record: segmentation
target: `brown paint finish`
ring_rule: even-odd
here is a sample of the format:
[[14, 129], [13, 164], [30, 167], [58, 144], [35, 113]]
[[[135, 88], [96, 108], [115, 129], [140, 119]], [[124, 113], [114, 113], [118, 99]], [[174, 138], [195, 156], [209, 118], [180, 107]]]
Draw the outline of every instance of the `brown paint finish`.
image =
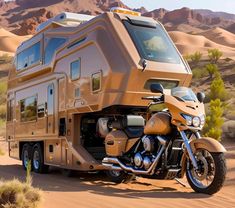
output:
[[[76, 27], [63, 26], [55, 23], [49, 26], [21, 45], [16, 53], [19, 53], [39, 40], [45, 46], [45, 39], [52, 37], [64, 37], [67, 41], [56, 50], [51, 62], [44, 65], [43, 49], [46, 47], [42, 47], [42, 59], [37, 65], [33, 65], [21, 71], [16, 71], [15, 66], [9, 71], [8, 86], [8, 94], [14, 94], [14, 120], [13, 124], [7, 123], [7, 134], [11, 140], [10, 144], [11, 148], [10, 155], [19, 159], [20, 152], [18, 143], [28, 141], [32, 142], [43, 141], [46, 149], [44, 153], [45, 160], [47, 164], [60, 166], [66, 168], [81, 170], [101, 169], [105, 168], [93, 158], [81, 144], [81, 136], [80, 132], [81, 124], [81, 115], [85, 113], [90, 113], [101, 112], [103, 109], [114, 106], [125, 106], [130, 108], [143, 107], [147, 107], [147, 101], [142, 100], [141, 97], [154, 94], [144, 88], [145, 82], [150, 79], [177, 80], [180, 86], [188, 86], [192, 77], [192, 73], [183, 60], [178, 51], [178, 53], [182, 60], [182, 64], [171, 64], [148, 61], [144, 73], [140, 62], [141, 58], [132, 40], [123, 23], [123, 20], [127, 20], [127, 15], [119, 14], [110, 12], [106, 12], [87, 22]], [[23, 99], [37, 94], [37, 105], [45, 104], [45, 118], [37, 118], [35, 121], [20, 123], [20, 107], [19, 102]], [[120, 135], [120, 144], [115, 152], [108, 148], [107, 152], [111, 155], [119, 155], [123, 152], [128, 151], [138, 140], [138, 138], [128, 140], [124, 135]], [[80, 77], [74, 81], [70, 79], [70, 65], [73, 61], [81, 59], [81, 68]], [[92, 92], [92, 75], [101, 71], [100, 90], [96, 92]], [[61, 118], [65, 118], [66, 124], [66, 133], [63, 137], [59, 135], [59, 122]], [[177, 102], [177, 100], [165, 100], [169, 103], [168, 107], [176, 111], [171, 103]], [[55, 147], [55, 153], [49, 153], [48, 148], [52, 143]], [[48, 89], [53, 83], [53, 95], [49, 96]], [[155, 22], [152, 18], [139, 17], [148, 21]], [[71, 45], [79, 40], [83, 40], [78, 44], [71, 47]], [[175, 112], [174, 117], [180, 119]]]

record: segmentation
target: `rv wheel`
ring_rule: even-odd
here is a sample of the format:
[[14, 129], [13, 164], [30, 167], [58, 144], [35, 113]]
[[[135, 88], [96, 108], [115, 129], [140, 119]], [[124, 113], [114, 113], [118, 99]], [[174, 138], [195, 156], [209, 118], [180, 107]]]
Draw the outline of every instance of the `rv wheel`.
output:
[[26, 170], [28, 165], [28, 161], [29, 163], [30, 161], [32, 166], [32, 147], [28, 144], [24, 144], [22, 150], [22, 156], [21, 154], [22, 163], [24, 170]]
[[41, 144], [35, 144], [33, 148], [33, 151], [32, 164], [34, 172], [39, 173], [47, 173], [49, 168], [50, 167], [44, 164], [44, 157], [42, 149], [40, 145]]

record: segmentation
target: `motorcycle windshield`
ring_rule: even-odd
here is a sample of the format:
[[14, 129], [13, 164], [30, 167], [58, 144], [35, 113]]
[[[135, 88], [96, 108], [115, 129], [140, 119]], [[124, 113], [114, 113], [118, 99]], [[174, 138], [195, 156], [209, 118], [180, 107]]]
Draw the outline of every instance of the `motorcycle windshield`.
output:
[[191, 101], [198, 102], [198, 100], [195, 94], [190, 88], [184, 87], [175, 87], [177, 88], [173, 88], [171, 91], [171, 95], [177, 98], [178, 98], [183, 101]]

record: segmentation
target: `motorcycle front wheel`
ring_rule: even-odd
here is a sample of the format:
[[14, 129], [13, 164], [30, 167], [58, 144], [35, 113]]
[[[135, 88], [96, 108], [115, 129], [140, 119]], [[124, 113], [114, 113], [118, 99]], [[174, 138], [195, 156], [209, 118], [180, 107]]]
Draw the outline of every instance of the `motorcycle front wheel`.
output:
[[223, 153], [212, 153], [207, 150], [203, 149], [197, 149], [194, 155], [197, 161], [198, 166], [198, 170], [195, 170], [190, 160], [187, 161], [187, 166], [186, 175], [188, 182], [193, 190], [196, 192], [201, 193], [207, 194], [211, 195], [217, 193], [222, 187], [224, 183], [226, 174], [226, 165], [225, 158]]

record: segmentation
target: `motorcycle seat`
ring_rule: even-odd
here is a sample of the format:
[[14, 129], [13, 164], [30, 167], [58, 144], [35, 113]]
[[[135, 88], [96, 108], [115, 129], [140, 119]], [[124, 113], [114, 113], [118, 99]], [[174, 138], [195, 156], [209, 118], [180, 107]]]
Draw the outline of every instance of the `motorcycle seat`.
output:
[[114, 129], [123, 130], [129, 138], [137, 138], [142, 136], [144, 131], [145, 121], [145, 120], [142, 116], [134, 115], [129, 115], [125, 116], [121, 119], [116, 120], [112, 122], [112, 126]]

